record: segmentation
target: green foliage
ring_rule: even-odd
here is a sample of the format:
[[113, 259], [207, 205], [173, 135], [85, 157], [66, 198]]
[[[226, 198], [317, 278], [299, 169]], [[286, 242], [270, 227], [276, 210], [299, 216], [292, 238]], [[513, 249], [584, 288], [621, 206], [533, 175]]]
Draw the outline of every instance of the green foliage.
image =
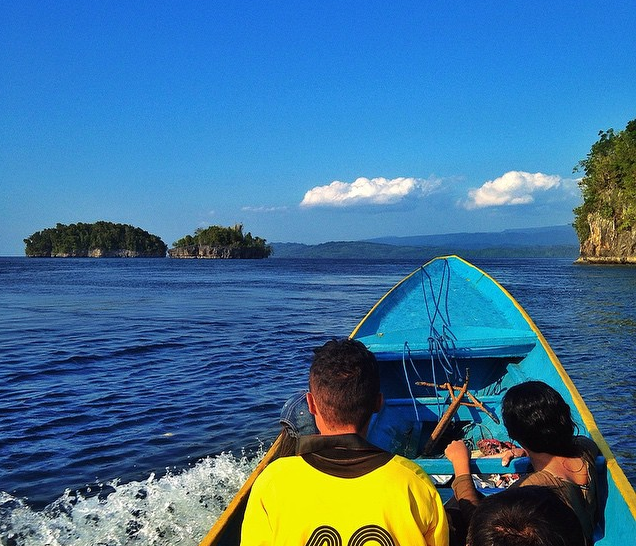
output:
[[599, 139], [592, 147], [585, 160], [580, 161], [574, 170], [585, 174], [579, 183], [583, 198], [583, 204], [574, 209], [575, 219], [573, 224], [581, 241], [587, 240], [589, 233], [588, 216], [593, 213], [598, 213], [601, 217], [614, 220], [618, 230], [636, 230], [636, 119], [627, 123], [625, 130], [617, 133], [612, 129], [599, 132]]
[[168, 247], [160, 238], [141, 229], [129, 225], [100, 221], [92, 224], [81, 223], [66, 225], [58, 223], [55, 228], [49, 228], [35, 233], [23, 241], [26, 245], [25, 252], [27, 256], [44, 256], [61, 255], [84, 256], [95, 250], [99, 250], [104, 253], [110, 253], [125, 250], [149, 256], [165, 256]]
[[194, 236], [187, 235], [173, 243], [173, 247], [179, 248], [196, 245], [223, 246], [238, 248], [255, 248], [261, 250], [266, 258], [273, 252], [271, 246], [266, 244], [266, 240], [259, 237], [255, 237], [249, 232], [244, 235], [242, 224], [237, 224], [232, 227], [211, 226], [207, 228], [198, 228], [195, 232]]

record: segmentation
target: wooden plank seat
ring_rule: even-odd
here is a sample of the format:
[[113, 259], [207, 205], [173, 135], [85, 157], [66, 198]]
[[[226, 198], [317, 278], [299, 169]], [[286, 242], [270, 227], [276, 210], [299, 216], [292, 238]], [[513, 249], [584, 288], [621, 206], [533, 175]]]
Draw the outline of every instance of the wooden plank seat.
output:
[[[438, 412], [441, 407], [442, 412], [448, 407], [444, 402], [444, 398], [438, 399], [434, 397], [416, 397], [415, 402], [420, 420], [428, 422], [438, 421]], [[407, 398], [394, 398], [390, 399], [386, 399], [384, 403], [385, 411], [389, 413], [400, 413], [414, 418], [415, 411], [413, 399]], [[485, 420], [489, 422], [490, 418], [474, 407], [460, 406], [456, 414], [456, 420], [467, 421], [473, 421], [480, 415], [486, 419], [479, 418], [476, 420], [480, 421]], [[501, 395], [486, 395], [478, 397], [488, 410], [496, 414], [500, 413], [501, 401]], [[440, 396], [448, 395], [446, 391], [440, 390]]]
[[[534, 348], [537, 342], [537, 336], [533, 331], [507, 328], [496, 328], [471, 326], [454, 328], [451, 334], [446, 335], [445, 346], [447, 356], [451, 358], [523, 358]], [[430, 332], [420, 329], [407, 329], [375, 334], [359, 338], [376, 356], [379, 361], [387, 361], [401, 359], [405, 351], [405, 342], [411, 358], [431, 358], [431, 345], [429, 341]]]

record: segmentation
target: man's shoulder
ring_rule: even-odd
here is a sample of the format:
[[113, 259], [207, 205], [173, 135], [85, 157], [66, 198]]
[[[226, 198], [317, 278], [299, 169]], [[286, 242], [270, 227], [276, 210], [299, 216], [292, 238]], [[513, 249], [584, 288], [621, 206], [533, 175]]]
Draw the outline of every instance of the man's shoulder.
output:
[[424, 470], [415, 462], [413, 460], [397, 454], [395, 454], [392, 458], [390, 462], [400, 465], [416, 472], [424, 472]]
[[278, 476], [287, 474], [296, 466], [303, 463], [302, 458], [295, 455], [278, 458], [270, 462], [261, 472], [258, 476], [257, 481], [263, 482], [271, 480], [276, 480]]
[[291, 455], [278, 458], [269, 463], [263, 471], [264, 474], [266, 472], [271, 473], [284, 472], [291, 467], [298, 465], [303, 463], [302, 457], [295, 455]]
[[416, 479], [424, 480], [427, 484], [432, 485], [430, 478], [424, 469], [414, 461], [405, 457], [395, 454], [387, 464], [391, 468], [393, 468], [395, 472], [402, 473], [408, 476], [411, 476]]

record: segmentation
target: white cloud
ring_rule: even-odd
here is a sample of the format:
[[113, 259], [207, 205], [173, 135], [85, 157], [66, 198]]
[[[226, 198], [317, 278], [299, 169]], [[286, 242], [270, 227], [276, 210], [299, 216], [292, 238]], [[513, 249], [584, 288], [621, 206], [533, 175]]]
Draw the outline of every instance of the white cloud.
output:
[[494, 180], [485, 182], [480, 188], [468, 190], [468, 198], [464, 203], [464, 208], [471, 209], [510, 205], [520, 205], [532, 203], [536, 192], [543, 192], [560, 187], [563, 181], [562, 177], [555, 175], [548, 175], [540, 173], [530, 173], [519, 171], [511, 171]]
[[429, 194], [440, 184], [440, 180], [401, 177], [393, 179], [388, 179], [381, 177], [369, 179], [361, 176], [352, 183], [334, 181], [328, 185], [315, 187], [307, 191], [301, 203], [302, 207], [343, 207], [367, 205], [393, 205], [402, 201], [408, 197], [421, 197]]
[[243, 206], [241, 210], [246, 212], [265, 213], [279, 212], [288, 210], [286, 206], [275, 207], [255, 206]]

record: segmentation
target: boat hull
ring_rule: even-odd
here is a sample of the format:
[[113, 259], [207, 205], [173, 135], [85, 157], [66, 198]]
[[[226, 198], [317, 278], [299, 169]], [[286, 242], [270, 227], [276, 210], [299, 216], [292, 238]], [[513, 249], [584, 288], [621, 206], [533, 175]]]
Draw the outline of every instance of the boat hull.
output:
[[[452, 464], [441, 453], [450, 440], [460, 438], [475, 443], [484, 438], [508, 439], [500, 418], [503, 395], [509, 387], [527, 380], [541, 380], [555, 388], [569, 404], [580, 434], [589, 436], [596, 442], [602, 454], [597, 460], [602, 517], [595, 531], [595, 543], [602, 546], [618, 546], [636, 535], [636, 493], [626, 478], [579, 393], [548, 343], [526, 312], [502, 286], [483, 271], [455, 256], [434, 259], [407, 276], [379, 300], [349, 336], [361, 341], [375, 354], [380, 364], [381, 386], [385, 400], [384, 408], [373, 417], [369, 429], [369, 440], [383, 449], [410, 457], [435, 480], [443, 499], [451, 497]], [[278, 455], [278, 440], [200, 546], [239, 544], [238, 532], [250, 485], [265, 465]], [[500, 475], [512, 472], [525, 473], [531, 471], [528, 458], [515, 459], [506, 469], [496, 457], [471, 460], [472, 472], [484, 475]]]
[[[549, 384], [559, 392], [570, 406], [580, 434], [589, 436], [596, 442], [602, 454], [597, 460], [602, 518], [595, 532], [596, 545], [624, 545], [626, 537], [636, 537], [636, 494], [621, 469], [580, 394], [544, 337], [526, 312], [503, 287], [486, 273], [458, 257], [450, 256], [435, 259], [415, 271], [399, 283], [380, 300], [354, 330], [352, 337], [365, 343], [379, 358], [386, 401], [384, 408], [371, 422], [369, 437], [370, 442], [412, 458], [433, 477], [452, 475], [452, 464], [441, 455], [444, 445], [457, 434], [476, 443], [482, 436], [507, 440], [507, 434], [500, 418], [503, 393], [511, 386], [527, 380], [540, 380]], [[450, 378], [461, 385], [468, 375], [468, 392], [483, 404], [483, 408], [464, 406], [454, 414], [446, 431], [430, 455], [422, 455], [432, 432], [449, 404], [439, 404], [444, 392], [429, 386], [412, 386], [417, 383], [440, 384]], [[506, 474], [512, 470], [501, 466], [497, 457], [472, 460], [472, 472], [479, 474]], [[513, 460], [512, 471], [522, 474], [531, 471], [528, 458]], [[447, 483], [438, 487], [443, 497], [451, 496]]]

